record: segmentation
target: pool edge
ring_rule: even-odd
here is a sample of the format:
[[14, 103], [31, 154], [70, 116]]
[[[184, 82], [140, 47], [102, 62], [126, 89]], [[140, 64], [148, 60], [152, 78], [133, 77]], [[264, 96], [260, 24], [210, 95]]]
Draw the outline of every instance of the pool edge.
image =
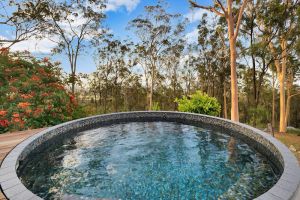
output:
[[[15, 200], [20, 199], [24, 200], [31, 199], [42, 199], [34, 194], [23, 185], [18, 177], [17, 172], [19, 161], [28, 155], [30, 151], [49, 139], [67, 131], [77, 130], [81, 128], [88, 128], [93, 125], [101, 123], [114, 123], [114, 120], [120, 120], [129, 121], [133, 119], [154, 119], [159, 118], [169, 120], [173, 119], [182, 120], [186, 120], [211, 124], [216, 126], [220, 126], [231, 130], [235, 130], [238, 132], [248, 132], [246, 133], [237, 133], [244, 137], [249, 137], [250, 141], [255, 141], [257, 145], [267, 149], [270, 147], [273, 151], [273, 156], [282, 161], [283, 172], [279, 180], [270, 190], [255, 199], [262, 200], [275, 199], [287, 200], [293, 198], [298, 188], [300, 180], [300, 169], [297, 161], [294, 155], [290, 152], [288, 148], [272, 136], [250, 126], [225, 119], [203, 115], [187, 113], [164, 111], [138, 111], [136, 112], [128, 112], [107, 114], [94, 116], [71, 121], [44, 130], [37, 134], [30, 137], [18, 145], [6, 156], [1, 165], [0, 170], [0, 186], [4, 194], [8, 199]], [[279, 151], [280, 155], [276, 155]]]

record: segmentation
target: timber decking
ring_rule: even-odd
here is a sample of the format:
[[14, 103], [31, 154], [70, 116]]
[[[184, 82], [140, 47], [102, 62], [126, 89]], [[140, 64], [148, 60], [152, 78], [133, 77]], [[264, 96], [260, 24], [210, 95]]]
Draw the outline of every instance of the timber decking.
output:
[[[0, 163], [1, 165], [2, 161], [5, 157], [15, 146], [29, 137], [43, 130], [45, 128], [40, 128], [42, 129], [38, 129], [22, 131], [10, 133], [0, 134]], [[0, 189], [0, 200], [6, 200], [5, 196], [2, 193]]]

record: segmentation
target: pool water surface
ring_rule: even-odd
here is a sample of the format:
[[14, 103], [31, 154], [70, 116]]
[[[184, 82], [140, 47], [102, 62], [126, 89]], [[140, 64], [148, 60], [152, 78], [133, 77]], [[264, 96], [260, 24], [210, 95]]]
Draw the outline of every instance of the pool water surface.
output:
[[263, 155], [257, 152], [244, 142], [221, 132], [195, 126], [172, 122], [131, 122], [107, 126], [83, 132], [61, 139], [41, 152], [33, 153], [30, 158], [19, 171], [19, 176], [26, 187], [39, 196], [45, 199], [102, 199], [179, 199], [252, 199], [262, 194], [271, 188], [279, 178], [279, 172]]

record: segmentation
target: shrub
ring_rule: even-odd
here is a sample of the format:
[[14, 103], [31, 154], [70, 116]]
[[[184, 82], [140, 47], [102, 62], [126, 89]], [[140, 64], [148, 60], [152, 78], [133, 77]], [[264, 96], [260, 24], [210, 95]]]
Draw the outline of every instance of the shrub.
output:
[[221, 110], [221, 106], [217, 100], [216, 98], [208, 96], [207, 94], [200, 91], [197, 91], [196, 93], [189, 96], [185, 96], [184, 95], [182, 99], [178, 99], [174, 100], [178, 103], [178, 110], [182, 112], [187, 112], [203, 114], [215, 116], [219, 115]]
[[158, 102], [154, 102], [152, 108], [153, 111], [160, 111], [161, 110], [160, 106]]
[[39, 61], [34, 59], [26, 60], [15, 57], [9, 56], [6, 54], [1, 54], [0, 57], [0, 133], [8, 131], [20, 130], [55, 125], [72, 119], [77, 107], [77, 103], [75, 97], [68, 93], [60, 79], [60, 70], [58, 67], [58, 63], [52, 63], [47, 59]]

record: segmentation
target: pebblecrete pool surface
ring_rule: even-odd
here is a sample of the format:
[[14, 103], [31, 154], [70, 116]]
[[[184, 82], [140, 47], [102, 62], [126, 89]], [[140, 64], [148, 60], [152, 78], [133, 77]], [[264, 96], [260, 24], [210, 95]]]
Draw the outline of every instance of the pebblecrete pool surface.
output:
[[172, 122], [132, 122], [106, 126], [76, 134], [56, 141], [54, 145], [50, 145], [41, 152], [30, 154], [30, 159], [19, 168], [18, 174], [24, 185], [30, 190], [44, 199], [102, 199], [223, 199], [252, 199], [266, 192], [276, 183], [280, 176], [280, 172], [261, 154], [254, 150], [250, 146], [238, 139], [233, 138], [221, 132], [195, 126]]

